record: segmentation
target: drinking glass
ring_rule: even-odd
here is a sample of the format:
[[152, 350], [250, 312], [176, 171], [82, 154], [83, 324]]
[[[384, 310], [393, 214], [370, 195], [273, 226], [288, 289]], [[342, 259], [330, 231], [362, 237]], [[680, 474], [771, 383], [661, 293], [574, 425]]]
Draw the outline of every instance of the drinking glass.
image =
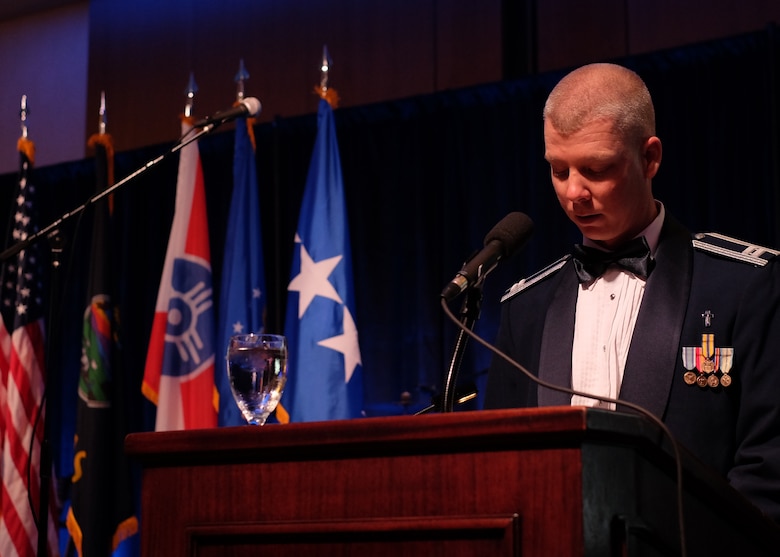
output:
[[230, 336], [226, 357], [228, 377], [234, 398], [246, 421], [252, 425], [263, 425], [278, 404], [282, 395], [287, 375], [287, 348], [286, 339], [283, 335], [251, 333]]

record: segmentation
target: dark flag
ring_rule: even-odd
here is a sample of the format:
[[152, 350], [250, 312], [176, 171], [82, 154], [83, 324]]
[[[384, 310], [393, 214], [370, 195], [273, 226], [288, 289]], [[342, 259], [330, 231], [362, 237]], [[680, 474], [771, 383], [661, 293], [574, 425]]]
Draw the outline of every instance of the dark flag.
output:
[[[134, 512], [131, 478], [127, 461], [123, 451], [124, 438], [127, 431], [124, 401], [128, 394], [122, 388], [123, 377], [118, 306], [116, 291], [118, 283], [115, 279], [116, 263], [113, 259], [115, 247], [111, 245], [113, 219], [110, 196], [96, 203], [91, 209], [94, 213], [91, 252], [91, 270], [83, 321], [81, 369], [78, 391], [78, 411], [74, 452], [74, 474], [72, 478], [72, 502], [66, 525], [80, 557], [107, 556], [119, 550], [123, 542], [130, 544], [137, 542], [138, 522]], [[113, 146], [109, 134], [95, 134], [88, 143], [96, 150], [96, 186], [98, 194], [113, 183]]]

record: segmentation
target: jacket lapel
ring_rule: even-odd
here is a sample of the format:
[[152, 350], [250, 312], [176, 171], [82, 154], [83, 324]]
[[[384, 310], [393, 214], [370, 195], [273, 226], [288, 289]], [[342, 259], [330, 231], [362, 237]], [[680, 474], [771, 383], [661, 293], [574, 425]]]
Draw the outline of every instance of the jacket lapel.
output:
[[[545, 320], [539, 363], [539, 378], [549, 384], [571, 388], [571, 352], [573, 341], [576, 303], [579, 286], [572, 262], [570, 260], [559, 272], [561, 279], [551, 301]], [[538, 406], [547, 406], [570, 405], [571, 395], [540, 386], [538, 386]]]
[[690, 292], [692, 272], [692, 251], [689, 232], [667, 214], [655, 256], [657, 261], [656, 268], [649, 277], [629, 350], [619, 398], [640, 405], [657, 416], [662, 417], [668, 400], [680, 351], [680, 339]]

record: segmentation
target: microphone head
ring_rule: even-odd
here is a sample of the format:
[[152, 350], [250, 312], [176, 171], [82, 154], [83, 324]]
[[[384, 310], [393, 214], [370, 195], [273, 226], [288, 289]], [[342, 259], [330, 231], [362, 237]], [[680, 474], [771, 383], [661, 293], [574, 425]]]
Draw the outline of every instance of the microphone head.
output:
[[497, 240], [503, 247], [502, 258], [508, 258], [521, 248], [529, 239], [532, 235], [534, 226], [532, 220], [525, 214], [521, 212], [512, 212], [507, 215], [500, 221], [495, 226], [486, 236], [484, 240], [484, 245]]
[[253, 117], [260, 113], [261, 109], [261, 103], [257, 98], [253, 97], [245, 97], [241, 102], [247, 110], [247, 116]]

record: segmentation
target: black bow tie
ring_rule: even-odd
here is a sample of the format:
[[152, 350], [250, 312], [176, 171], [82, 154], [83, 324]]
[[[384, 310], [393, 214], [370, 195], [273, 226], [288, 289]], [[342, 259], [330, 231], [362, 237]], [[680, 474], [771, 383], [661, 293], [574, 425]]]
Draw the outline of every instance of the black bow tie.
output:
[[580, 283], [590, 282], [602, 275], [610, 265], [616, 265], [642, 278], [647, 278], [654, 267], [655, 262], [650, 253], [649, 247], [644, 237], [640, 237], [633, 240], [616, 251], [609, 252], [578, 244], [573, 247], [572, 254], [576, 272]]

